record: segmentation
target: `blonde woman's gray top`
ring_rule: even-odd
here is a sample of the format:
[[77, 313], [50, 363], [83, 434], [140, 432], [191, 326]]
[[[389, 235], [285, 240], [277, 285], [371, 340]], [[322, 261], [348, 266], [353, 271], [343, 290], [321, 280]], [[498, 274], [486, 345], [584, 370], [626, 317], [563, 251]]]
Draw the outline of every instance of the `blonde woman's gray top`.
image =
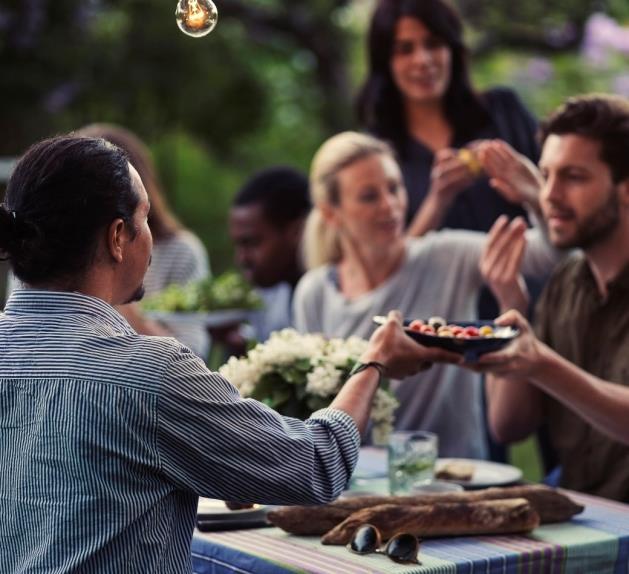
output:
[[[483, 283], [478, 264], [486, 237], [483, 233], [461, 230], [446, 230], [427, 234], [424, 238], [408, 239], [406, 258], [401, 268], [385, 282], [372, 291], [350, 301], [339, 290], [335, 267], [328, 265], [309, 271], [298, 284], [294, 300], [294, 316], [297, 329], [303, 332], [320, 332], [327, 336], [346, 337], [352, 335], [368, 338], [375, 328], [371, 318], [397, 308], [406, 319], [440, 316], [449, 321], [475, 320], [477, 295]], [[401, 404], [396, 414], [396, 428], [400, 430], [423, 429], [439, 434], [439, 456], [455, 457], [486, 458], [487, 452], [481, 406], [481, 381], [479, 375], [455, 366], [435, 365], [429, 370], [401, 381], [392, 381], [392, 388]], [[545, 241], [537, 229], [527, 231], [528, 242], [523, 269], [526, 274], [542, 275], [551, 271], [559, 255]]]

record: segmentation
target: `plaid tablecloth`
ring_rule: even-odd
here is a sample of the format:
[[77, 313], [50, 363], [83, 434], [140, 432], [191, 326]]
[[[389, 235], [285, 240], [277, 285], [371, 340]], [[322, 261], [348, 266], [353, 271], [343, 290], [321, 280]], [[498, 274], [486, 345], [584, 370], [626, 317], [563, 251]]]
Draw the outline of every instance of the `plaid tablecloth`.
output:
[[422, 543], [420, 554], [421, 566], [400, 566], [381, 555], [357, 556], [342, 547], [322, 546], [317, 537], [298, 537], [289, 535], [276, 528], [209, 533], [195, 533], [192, 545], [193, 567], [196, 574], [248, 573], [387, 574], [492, 574], [496, 573], [517, 574], [555, 573], [560, 574], [629, 574], [629, 506], [568, 491], [568, 495], [585, 506], [585, 511], [567, 523], [542, 526], [526, 536], [488, 536], [427, 540]]

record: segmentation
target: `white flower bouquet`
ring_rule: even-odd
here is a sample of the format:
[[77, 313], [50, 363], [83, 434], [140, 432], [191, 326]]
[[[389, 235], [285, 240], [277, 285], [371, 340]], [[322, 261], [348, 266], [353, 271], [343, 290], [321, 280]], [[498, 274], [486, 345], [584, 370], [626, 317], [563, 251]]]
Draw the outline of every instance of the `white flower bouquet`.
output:
[[[291, 328], [272, 333], [267, 343], [259, 344], [244, 357], [240, 358], [233, 357], [218, 370], [240, 391], [242, 396], [254, 398], [263, 402], [284, 415], [304, 419], [317, 410], [328, 406], [339, 391], [355, 363], [367, 347], [367, 341], [357, 337], [328, 339], [318, 334], [300, 334]], [[373, 444], [385, 445], [393, 426], [394, 412], [398, 405], [397, 401], [387, 389], [387, 382], [383, 381], [375, 396], [371, 412]]]

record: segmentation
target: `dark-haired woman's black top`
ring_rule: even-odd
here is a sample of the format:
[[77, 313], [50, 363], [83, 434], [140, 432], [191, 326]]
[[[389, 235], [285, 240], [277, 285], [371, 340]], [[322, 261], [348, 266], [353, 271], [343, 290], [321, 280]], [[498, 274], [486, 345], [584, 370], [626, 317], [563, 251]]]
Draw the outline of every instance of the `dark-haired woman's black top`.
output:
[[[492, 122], [472, 134], [462, 136], [454, 125], [454, 140], [451, 147], [460, 148], [475, 140], [486, 139], [501, 139], [536, 163], [539, 158], [539, 149], [536, 139], [537, 122], [513, 91], [503, 88], [493, 88], [482, 95]], [[519, 215], [526, 217], [526, 213], [523, 208], [506, 200], [497, 192], [491, 188], [485, 176], [459, 194], [450, 208], [441, 227], [488, 231], [498, 216], [505, 213], [512, 218]], [[409, 198], [408, 223], [412, 220], [428, 192], [430, 184], [430, 174], [434, 158], [433, 152], [418, 141], [409, 137], [405, 149], [400, 150], [400, 162]]]

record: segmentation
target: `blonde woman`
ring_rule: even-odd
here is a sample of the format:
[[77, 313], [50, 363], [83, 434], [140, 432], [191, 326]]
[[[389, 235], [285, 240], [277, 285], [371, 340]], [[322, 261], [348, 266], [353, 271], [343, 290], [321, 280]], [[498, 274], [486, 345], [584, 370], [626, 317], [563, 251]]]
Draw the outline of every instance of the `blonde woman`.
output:
[[[450, 320], [473, 320], [476, 316], [476, 299], [482, 284], [479, 263], [487, 235], [473, 231], [451, 230], [430, 233], [420, 238], [407, 238], [404, 230], [407, 196], [400, 170], [388, 145], [368, 135], [346, 131], [329, 139], [315, 155], [311, 170], [311, 190], [313, 209], [306, 224], [304, 247], [308, 271], [298, 285], [295, 296], [295, 321], [298, 329], [305, 332], [321, 332], [329, 336], [369, 335], [374, 328], [371, 317], [398, 308], [406, 318], [426, 318], [437, 315]], [[397, 429], [421, 429], [435, 431], [440, 437], [440, 456], [483, 458], [487, 455], [481, 408], [481, 382], [479, 376], [455, 366], [438, 365], [417, 377], [393, 382], [393, 389], [401, 403], [396, 422]], [[557, 256], [536, 229], [527, 231], [524, 220], [516, 219], [510, 223], [505, 218], [497, 221], [492, 232], [493, 241], [518, 242], [522, 248], [508, 259], [498, 257], [494, 263], [506, 276], [512, 266], [522, 264], [526, 273], [539, 275], [551, 270]], [[518, 305], [518, 290], [505, 290], [497, 294], [503, 307]]]

